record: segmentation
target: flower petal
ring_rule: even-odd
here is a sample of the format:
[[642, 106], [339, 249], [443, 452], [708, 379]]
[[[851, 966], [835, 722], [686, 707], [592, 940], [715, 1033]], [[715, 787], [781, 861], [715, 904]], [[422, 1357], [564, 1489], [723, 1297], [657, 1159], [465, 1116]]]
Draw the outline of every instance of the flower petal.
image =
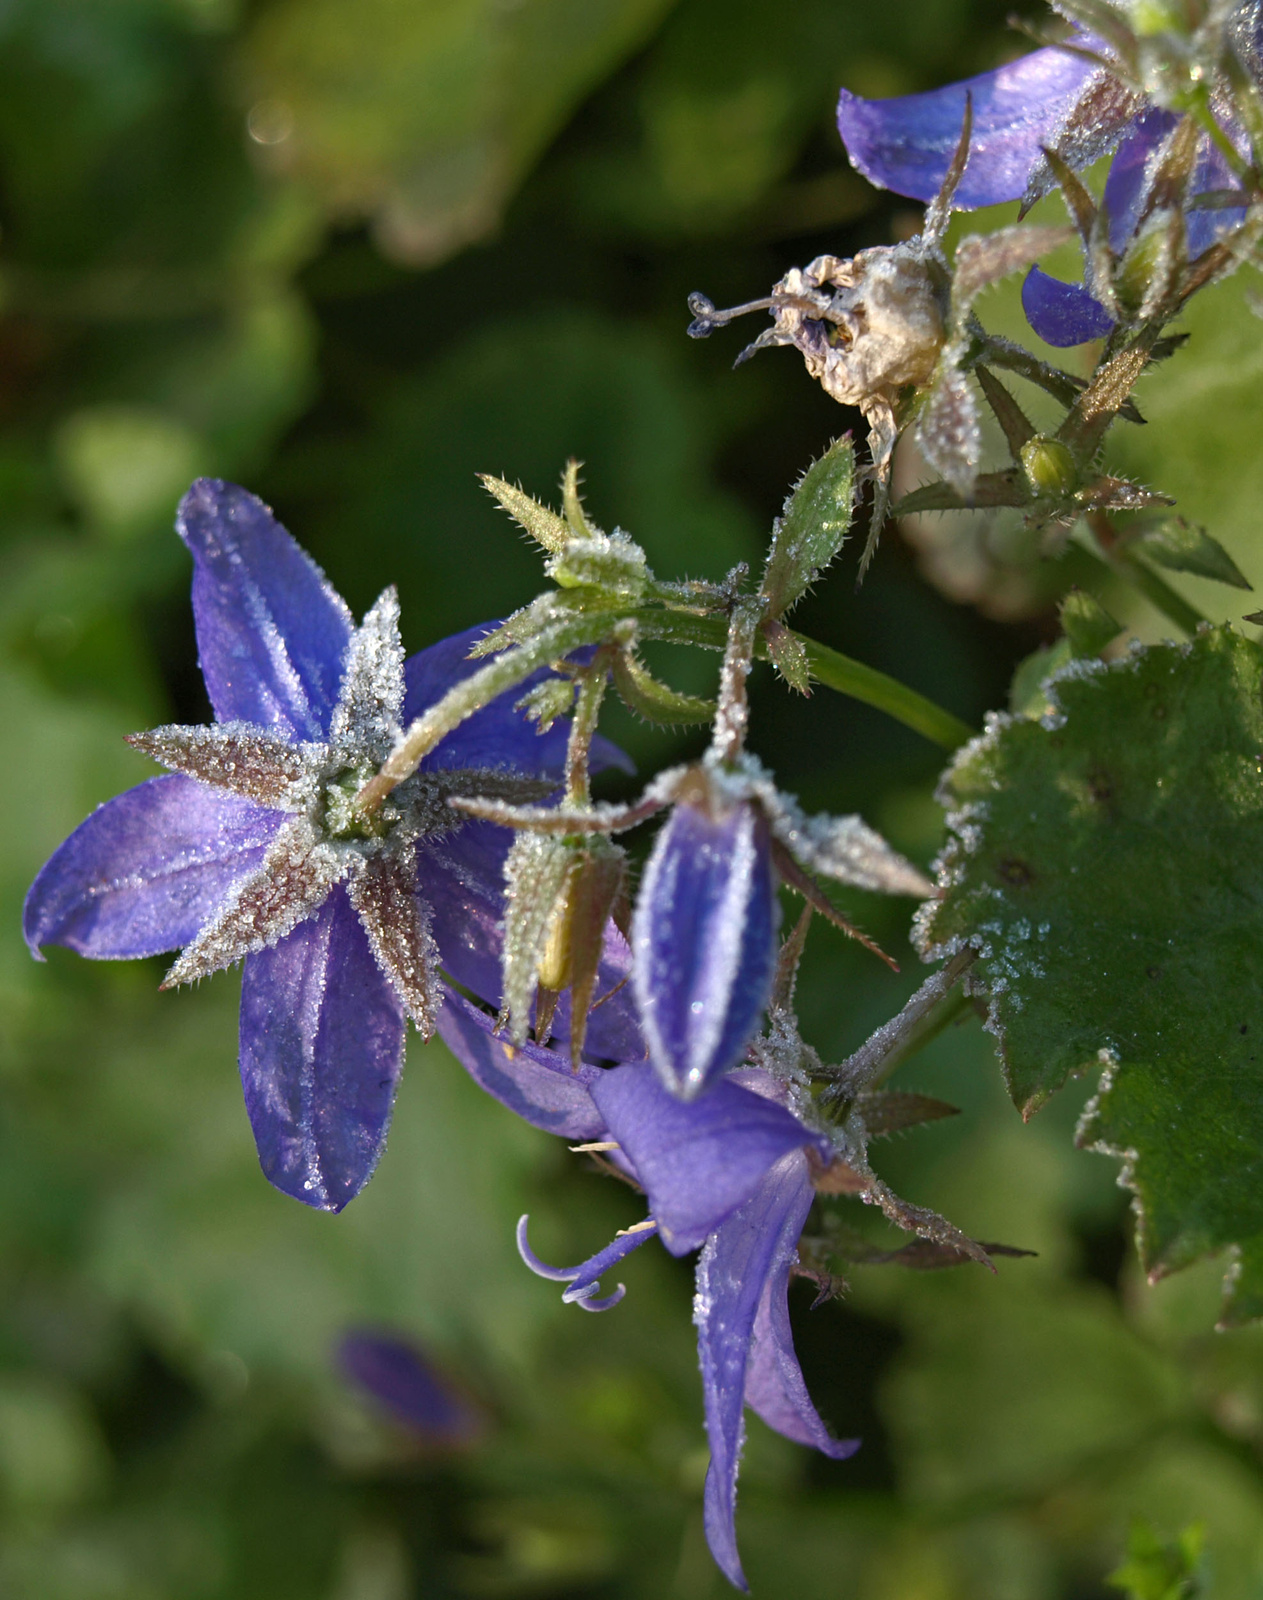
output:
[[[745, 1402], [767, 1425], [798, 1443], [815, 1448], [834, 1459], [845, 1459], [860, 1449], [860, 1439], [837, 1440], [829, 1433], [810, 1398], [793, 1345], [787, 1294], [791, 1261], [788, 1257], [781, 1268], [767, 1277], [755, 1319], [752, 1344], [745, 1380]], [[809, 1195], [803, 1211], [804, 1220], [811, 1203]]]
[[1021, 295], [1023, 310], [1031, 327], [1044, 342], [1059, 348], [1074, 346], [1108, 335], [1115, 323], [1083, 285], [1068, 283], [1050, 276], [1037, 266], [1033, 266], [1023, 281]]
[[683, 1098], [690, 1098], [737, 1063], [766, 1003], [773, 974], [778, 911], [771, 866], [769, 828], [762, 811], [748, 801], [714, 813], [703, 805], [681, 802], [660, 833], [644, 873], [632, 928], [633, 985], [650, 1054], [666, 1088]]
[[468, 1443], [482, 1431], [485, 1422], [478, 1410], [455, 1391], [414, 1342], [386, 1334], [355, 1331], [346, 1335], [337, 1349], [338, 1366], [398, 1420], [430, 1442], [452, 1445]]
[[494, 1033], [495, 1020], [447, 985], [443, 985], [445, 1002], [438, 1016], [437, 1031], [453, 1054], [481, 1087], [531, 1125], [572, 1140], [598, 1140], [605, 1136], [604, 1120], [590, 1097], [589, 1089], [602, 1075], [599, 1068], [583, 1065], [573, 1072], [567, 1057], [529, 1042], [517, 1048]]
[[925, 93], [884, 100], [865, 100], [842, 90], [838, 107], [838, 126], [852, 164], [875, 185], [927, 202], [937, 194], [961, 135], [966, 92], [972, 94], [973, 124], [969, 161], [955, 199], [957, 209], [971, 209], [1021, 197], [1030, 171], [1074, 98], [1095, 70], [1092, 64], [1058, 49], [1041, 49], [993, 71]]
[[[531, 688], [549, 674], [545, 668], [512, 690], [506, 692], [449, 733], [421, 764], [421, 771], [467, 767], [508, 768], [527, 773], [555, 773], [560, 777], [563, 771], [569, 727], [563, 720], [543, 735], [516, 705]], [[469, 650], [498, 625], [490, 621], [455, 634], [409, 658], [405, 665], [406, 692], [403, 719], [405, 726], [441, 698], [451, 687], [484, 665], [485, 660], [469, 658]], [[599, 735], [593, 742], [591, 770], [598, 771], [614, 765], [630, 772], [635, 770], [627, 755]]]
[[321, 572], [255, 495], [219, 479], [197, 479], [181, 503], [175, 527], [194, 557], [193, 604], [201, 665], [217, 720], [250, 722], [301, 740], [322, 740], [327, 736], [343, 673], [343, 660], [353, 629], [351, 614]]
[[312, 1207], [340, 1211], [365, 1185], [383, 1149], [403, 1058], [404, 1018], [392, 986], [379, 968], [343, 886], [337, 886], [316, 915], [274, 946], [246, 959], [241, 1003], [240, 1064], [245, 1098], [264, 1173], [277, 1188]]
[[[731, 1583], [744, 1590], [746, 1585], [737, 1550], [735, 1530], [736, 1481], [744, 1432], [743, 1411], [758, 1316], [765, 1297], [772, 1306], [776, 1294], [784, 1295], [787, 1275], [813, 1196], [805, 1157], [798, 1150], [780, 1158], [745, 1205], [710, 1237], [698, 1262], [694, 1317], [698, 1330], [707, 1430], [712, 1454], [703, 1496], [706, 1537], [715, 1560]], [[756, 1394], [767, 1401], [774, 1417], [781, 1416], [760, 1358], [756, 1373]]]
[[709, 1235], [748, 1199], [772, 1165], [789, 1152], [812, 1142], [828, 1160], [827, 1142], [812, 1134], [781, 1104], [725, 1078], [694, 1102], [682, 1102], [663, 1088], [650, 1066], [627, 1065], [603, 1072], [592, 1086], [591, 1098], [647, 1193], [649, 1206], [668, 1249], [677, 1256], [701, 1246]]
[[289, 817], [175, 774], [152, 779], [99, 807], [53, 854], [30, 887], [24, 909], [24, 935], [34, 956], [44, 944], [61, 944], [93, 959], [130, 959], [172, 950], [189, 943], [239, 881], [257, 869], [272, 841]]
[[1110, 164], [1103, 197], [1108, 216], [1110, 246], [1116, 252], [1122, 252], [1135, 229], [1145, 189], [1146, 167], [1150, 157], [1180, 119], [1173, 113], [1152, 107], [1135, 121], [1121, 142]]

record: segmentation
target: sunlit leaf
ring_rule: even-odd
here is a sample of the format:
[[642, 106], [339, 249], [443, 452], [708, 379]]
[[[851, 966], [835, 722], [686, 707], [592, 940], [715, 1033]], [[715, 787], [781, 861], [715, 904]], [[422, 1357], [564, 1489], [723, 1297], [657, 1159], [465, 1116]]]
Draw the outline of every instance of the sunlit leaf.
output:
[[1081, 1125], [1081, 1141], [1124, 1158], [1124, 1177], [1137, 1196], [1141, 1258], [1155, 1276], [1234, 1244], [1244, 1252], [1230, 1283], [1229, 1318], [1257, 1309], [1263, 1234], [1263, 969], [1258, 958], [1263, 931], [1263, 658], [1258, 647], [1223, 628], [1203, 631], [1190, 645], [1156, 647], [1105, 667], [1085, 662], [1068, 667], [1053, 682], [1059, 713], [1043, 720], [999, 721], [962, 752], [944, 780], [951, 837], [941, 862], [941, 900], [926, 908], [920, 939], [927, 952], [972, 943], [1014, 1101], [1028, 1117], [1074, 1074], [1102, 1068], [1101, 1090]]

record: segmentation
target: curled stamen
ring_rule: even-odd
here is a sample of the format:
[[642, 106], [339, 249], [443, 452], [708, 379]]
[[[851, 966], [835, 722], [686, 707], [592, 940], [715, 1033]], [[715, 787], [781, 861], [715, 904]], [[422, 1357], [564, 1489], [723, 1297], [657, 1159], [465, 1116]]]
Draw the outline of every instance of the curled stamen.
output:
[[738, 317], [755, 311], [771, 309], [773, 302], [772, 297], [767, 297], [725, 310], [717, 310], [712, 301], [699, 291], [688, 296], [688, 307], [694, 318], [687, 331], [691, 338], [705, 338], [716, 328]]
[[609, 1296], [598, 1297], [599, 1281], [602, 1275], [657, 1232], [657, 1223], [651, 1218], [622, 1233], [606, 1248], [574, 1268], [555, 1268], [541, 1261], [530, 1248], [527, 1237], [528, 1214], [519, 1219], [516, 1232], [517, 1246], [524, 1263], [537, 1275], [550, 1280], [569, 1284], [562, 1297], [565, 1304], [577, 1303], [583, 1309], [594, 1313], [610, 1309], [622, 1299], [626, 1288], [621, 1282]]

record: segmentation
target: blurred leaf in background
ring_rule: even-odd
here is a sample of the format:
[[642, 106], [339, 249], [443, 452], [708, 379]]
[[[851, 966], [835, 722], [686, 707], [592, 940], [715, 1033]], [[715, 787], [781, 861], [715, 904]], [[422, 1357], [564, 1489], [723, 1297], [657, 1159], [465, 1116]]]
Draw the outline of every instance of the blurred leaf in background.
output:
[[[549, 498], [566, 456], [580, 455], [596, 520], [630, 529], [663, 574], [713, 576], [757, 555], [790, 483], [855, 418], [842, 412], [778, 352], [731, 374], [738, 340], [685, 341], [687, 291], [743, 300], [823, 249], [845, 254], [909, 230], [904, 204], [870, 190], [847, 168], [831, 119], [837, 91], [903, 93], [990, 67], [1019, 46], [998, 0], [812, 0], [792, 12], [765, 0], [10, 0], [0, 13], [0, 703], [8, 771], [0, 808], [0, 1592], [59, 1600], [410, 1600], [415, 1595], [704, 1599], [724, 1593], [701, 1534], [705, 1453], [687, 1266], [647, 1249], [626, 1265], [628, 1299], [611, 1317], [584, 1318], [519, 1266], [511, 1228], [524, 1210], [545, 1257], [579, 1259], [635, 1218], [635, 1199], [480, 1094], [439, 1047], [412, 1049], [390, 1147], [372, 1186], [340, 1217], [306, 1212], [269, 1188], [256, 1167], [235, 1069], [234, 978], [160, 997], [160, 964], [32, 963], [17, 934], [20, 897], [42, 859], [91, 807], [145, 774], [123, 732], [204, 712], [173, 503], [195, 472], [234, 476], [265, 496], [359, 610], [398, 580], [410, 648], [528, 600], [538, 564], [472, 477], [491, 470]], [[790, 1298], [807, 1380], [834, 1430], [866, 1441], [849, 1463], [819, 1461], [752, 1422], [738, 1515], [755, 1596], [849, 1595], [858, 1600], [1106, 1600], [1137, 1516], [1166, 1539], [1204, 1523], [1206, 1594], [1247, 1600], [1263, 1585], [1263, 1334], [1212, 1335], [1217, 1271], [1142, 1285], [1110, 1161], [1073, 1149], [1074, 1090], [1024, 1129], [1007, 1106], [991, 1039], [972, 1021], [943, 1035], [900, 1079], [965, 1113], [881, 1146], [882, 1174], [974, 1232], [1040, 1252], [984, 1274], [859, 1268], [844, 1300], [812, 1311], [806, 1284]], [[858, 598], [843, 573], [802, 603], [802, 627], [931, 693], [971, 722], [1003, 703], [1013, 666], [1051, 635], [1062, 576], [1042, 574], [1000, 623], [942, 598], [891, 539]], [[1180, 510], [1221, 538], [1249, 577], [1256, 538], [1248, 486], [1214, 525], [1223, 461], [1256, 458], [1255, 326], [1228, 288], [1206, 294], [1188, 318], [1195, 338], [1153, 381], [1125, 468], [1185, 471]], [[791, 703], [769, 674], [754, 679], [754, 747], [810, 805], [863, 811], [923, 865], [939, 845], [938, 752], [881, 717], [823, 692]], [[838, 1060], [901, 1003], [917, 979], [903, 910], [856, 893], [847, 912], [905, 959], [903, 976], [884, 975], [828, 928], [812, 937], [800, 991], [807, 1034]], [[410, 1339], [487, 1419], [481, 1436], [440, 1445], [384, 1414], [334, 1364], [345, 1334], [366, 1327]], [[645, 771], [697, 744], [610, 719]], [[714, 663], [669, 663], [704, 684]], [[848, 1214], [882, 1248], [885, 1225]]]

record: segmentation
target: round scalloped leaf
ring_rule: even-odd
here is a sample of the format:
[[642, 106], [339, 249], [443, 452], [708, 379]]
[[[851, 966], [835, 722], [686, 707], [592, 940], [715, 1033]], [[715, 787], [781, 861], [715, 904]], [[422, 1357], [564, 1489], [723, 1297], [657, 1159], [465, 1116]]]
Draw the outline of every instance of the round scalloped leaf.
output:
[[922, 909], [917, 937], [927, 959], [971, 943], [980, 953], [970, 978], [986, 996], [1011, 1095], [1027, 1117], [1072, 1076], [1103, 1067], [1100, 1090], [1084, 1115], [1079, 1142], [1120, 1157], [1136, 1202], [1141, 1259], [1155, 1278], [1230, 1244], [1235, 1247], [1225, 1321], [1263, 1316], [1263, 652], [1227, 628], [1206, 628], [1190, 644], [1157, 646], [1112, 663], [1073, 662], [1051, 682], [1056, 710], [1046, 718], [998, 718], [955, 758], [940, 795], [950, 810], [948, 843], [939, 862], [940, 897]]

